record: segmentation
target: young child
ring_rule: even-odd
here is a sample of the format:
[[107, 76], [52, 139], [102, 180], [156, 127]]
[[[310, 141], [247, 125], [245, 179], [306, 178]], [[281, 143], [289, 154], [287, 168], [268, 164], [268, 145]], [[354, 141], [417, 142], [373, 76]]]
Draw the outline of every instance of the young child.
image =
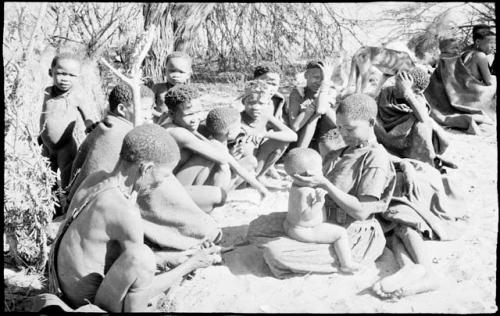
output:
[[167, 56], [165, 73], [167, 80], [167, 82], [155, 84], [152, 89], [155, 94], [155, 112], [156, 117], [154, 121], [158, 123], [160, 119], [159, 115], [163, 114], [163, 119], [167, 117], [167, 113], [168, 109], [164, 100], [166, 92], [175, 85], [188, 83], [192, 74], [192, 60], [186, 53], [175, 51]]
[[61, 177], [61, 186], [64, 190], [69, 183], [71, 174], [71, 169], [78, 147], [83, 140], [85, 136], [84, 132], [87, 127], [92, 125], [91, 116], [85, 109], [83, 100], [74, 93], [74, 85], [80, 74], [81, 63], [78, 57], [71, 54], [65, 53], [54, 56], [49, 73], [53, 80], [53, 85], [45, 89], [45, 92], [40, 119], [40, 132], [39, 141], [42, 146], [42, 155], [49, 158], [51, 167], [55, 173], [59, 168]]
[[297, 147], [301, 147], [305, 148], [310, 147], [317, 149], [319, 137], [335, 126], [335, 113], [336, 93], [332, 86], [330, 79], [333, 72], [333, 66], [316, 61], [312, 61], [307, 64], [306, 68], [305, 77], [307, 82], [305, 87], [297, 87], [292, 90], [289, 99], [289, 125], [298, 135]]
[[[218, 164], [200, 155], [197, 155], [188, 161], [176, 175], [180, 182], [185, 184], [200, 185], [215, 185], [227, 191], [231, 188], [231, 171], [228, 164]], [[228, 142], [234, 141], [238, 135], [241, 129], [240, 114], [236, 108], [230, 107], [213, 108], [206, 117], [205, 124], [206, 136], [214, 145], [228, 153]]]
[[271, 99], [271, 94], [267, 85], [265, 82], [259, 80], [249, 82], [245, 90], [245, 94], [242, 99], [244, 110], [241, 114], [241, 118], [243, 134], [242, 139], [239, 139], [239, 143], [234, 149], [232, 153], [235, 157], [252, 155], [256, 157], [258, 163], [256, 170], [260, 181], [267, 171], [273, 166], [283, 153], [283, 142], [286, 145], [297, 140], [297, 134], [267, 111], [265, 109], [270, 107]]
[[[483, 32], [492, 30], [492, 26], [485, 24], [478, 24], [473, 26], [472, 31], [472, 35], [473, 39]], [[495, 68], [496, 70], [496, 53], [495, 51], [489, 54], [486, 54], [488, 60], [490, 73], [493, 75], [496, 75]], [[475, 44], [474, 42], [474, 44], [468, 46], [464, 49], [464, 53], [465, 51], [474, 50]]]
[[489, 63], [487, 56], [495, 52], [496, 45], [495, 40], [496, 40], [495, 33], [490, 30], [484, 29], [485, 30], [480, 30], [473, 34], [474, 47], [470, 50], [464, 52], [461, 58], [465, 66], [476, 79], [488, 86], [495, 85], [496, 83], [496, 76], [491, 75]]
[[287, 125], [288, 123], [288, 110], [286, 101], [284, 96], [280, 93], [278, 91], [280, 84], [281, 71], [277, 65], [273, 63], [263, 63], [254, 69], [254, 73], [253, 80], [261, 80], [266, 82], [269, 88], [269, 93], [273, 96], [271, 97], [272, 103], [272, 108], [269, 109], [271, 114], [281, 121]]
[[[326, 222], [326, 211], [324, 207], [324, 196], [326, 192], [322, 189], [297, 184], [297, 182], [293, 182], [289, 192], [288, 211], [286, 219], [283, 223], [284, 230], [288, 236], [298, 241], [309, 243], [324, 243], [333, 244], [334, 248], [339, 260], [341, 272], [354, 272], [360, 269], [360, 264], [353, 261], [346, 229], [340, 226]], [[284, 164], [286, 172], [291, 176], [313, 174], [318, 175], [322, 174], [322, 161], [321, 157], [315, 150], [307, 148], [295, 148], [290, 151], [285, 158]]]
[[[181, 152], [181, 156], [180, 161], [174, 170], [176, 175], [189, 166], [188, 162], [200, 155], [217, 164], [219, 169], [227, 169], [229, 165], [236, 173], [253, 186], [264, 196], [268, 194], [267, 189], [263, 186], [228, 153], [221, 144], [216, 144], [205, 139], [197, 130], [200, 124], [202, 108], [199, 102], [199, 92], [193, 87], [181, 84], [173, 87], [165, 93], [165, 103], [169, 110], [169, 119], [163, 122], [162, 126], [167, 129], [177, 142]], [[180, 182], [185, 180], [184, 185], [192, 185], [192, 176], [185, 177], [182, 172]]]

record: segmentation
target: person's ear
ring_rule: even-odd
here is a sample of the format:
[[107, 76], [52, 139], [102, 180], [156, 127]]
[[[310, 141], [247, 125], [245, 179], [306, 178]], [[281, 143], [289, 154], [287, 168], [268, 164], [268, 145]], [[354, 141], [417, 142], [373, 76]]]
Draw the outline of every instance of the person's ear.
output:
[[119, 103], [116, 108], [116, 113], [122, 117], [126, 118], [126, 113], [128, 112], [128, 108], [122, 103]]
[[142, 162], [140, 166], [140, 174], [141, 176], [145, 176], [152, 173], [154, 167], [154, 163], [152, 162]]
[[52, 76], [52, 68], [49, 68], [48, 73], [51, 78]]
[[372, 127], [374, 127], [376, 119], [375, 121], [375, 118], [371, 117], [373, 118], [370, 118], [368, 122], [369, 122], [369, 126]]

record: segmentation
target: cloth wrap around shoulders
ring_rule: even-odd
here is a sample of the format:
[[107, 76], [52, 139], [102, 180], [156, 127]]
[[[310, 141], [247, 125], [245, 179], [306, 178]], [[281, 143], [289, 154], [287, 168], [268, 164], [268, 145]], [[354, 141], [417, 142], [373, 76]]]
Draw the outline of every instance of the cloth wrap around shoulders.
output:
[[[375, 218], [375, 214], [386, 210], [394, 190], [396, 178], [394, 168], [385, 149], [381, 145], [374, 143], [345, 154], [345, 149], [332, 152], [325, 157], [324, 168], [326, 177], [341, 190], [357, 197], [364, 195], [377, 197], [379, 204], [367, 220], [356, 220], [337, 206], [333, 200], [327, 195], [325, 199], [325, 205], [327, 212], [327, 221], [344, 227], [347, 231], [354, 260], [364, 263], [373, 262], [381, 255], [385, 246], [385, 238], [379, 222]], [[339, 266], [337, 257], [331, 244], [303, 243], [287, 237], [282, 224], [286, 217], [286, 212], [275, 212], [268, 215], [262, 215], [250, 223], [247, 235], [248, 241], [263, 249], [263, 258], [276, 278], [283, 278], [310, 273], [331, 273], [338, 272]]]
[[473, 76], [463, 63], [462, 55], [458, 56], [446, 57], [441, 56], [438, 66], [431, 76], [429, 85], [424, 93], [427, 100], [431, 106], [432, 110], [437, 112], [445, 117], [443, 125], [463, 129], [468, 129], [471, 123], [472, 115], [484, 115], [486, 110], [493, 109], [496, 104], [496, 85], [491, 86], [487, 86]]
[[[197, 206], [181, 184], [176, 178], [172, 177], [146, 195], [138, 195], [138, 202], [143, 220], [146, 243], [160, 249], [185, 250], [200, 243], [205, 239], [215, 240], [220, 233], [217, 223]], [[81, 182], [91, 174], [99, 171], [112, 172], [118, 161], [122, 143], [125, 136], [133, 127], [131, 123], [122, 118], [109, 114], [88, 136], [86, 140], [82, 145], [73, 166], [77, 177], [71, 189], [71, 198]], [[78, 174], [77, 169], [81, 169]]]
[[[388, 86], [381, 91], [378, 101], [378, 119], [386, 133], [376, 133], [379, 140], [387, 150], [400, 157], [416, 159], [421, 161], [428, 162], [432, 164], [435, 154], [443, 154], [449, 144], [449, 141], [441, 129], [434, 126], [432, 119], [422, 122], [417, 119], [411, 107], [405, 99], [396, 97], [396, 88], [393, 86]], [[430, 108], [424, 97], [416, 94], [415, 99], [419, 102], [425, 104], [429, 113]]]

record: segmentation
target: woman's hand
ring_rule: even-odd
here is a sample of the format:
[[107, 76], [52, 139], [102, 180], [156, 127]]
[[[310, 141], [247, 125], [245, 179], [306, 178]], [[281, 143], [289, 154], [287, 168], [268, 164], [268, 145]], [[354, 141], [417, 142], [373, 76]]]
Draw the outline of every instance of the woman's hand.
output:
[[315, 173], [308, 171], [306, 171], [306, 175], [301, 175], [297, 174], [293, 175], [293, 177], [295, 181], [299, 186], [316, 187], [323, 187], [328, 181], [324, 176], [323, 174], [319, 173]]
[[413, 201], [413, 199], [420, 199], [420, 193], [417, 185], [416, 184], [416, 173], [415, 169], [411, 163], [407, 161], [403, 160], [399, 162], [401, 171], [403, 172], [403, 193], [407, 196], [410, 201]]

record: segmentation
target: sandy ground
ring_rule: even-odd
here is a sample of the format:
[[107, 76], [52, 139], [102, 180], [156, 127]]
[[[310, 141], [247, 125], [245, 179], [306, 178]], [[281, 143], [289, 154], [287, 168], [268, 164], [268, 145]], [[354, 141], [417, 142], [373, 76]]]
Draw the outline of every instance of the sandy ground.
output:
[[[199, 270], [193, 279], [183, 281], [158, 302], [157, 310], [166, 311], [189, 312], [280, 313], [291, 312], [295, 313], [308, 312], [326, 313], [353, 312], [357, 313], [374, 312], [402, 313], [411, 312], [460, 313], [492, 313], [498, 309], [495, 302], [496, 284], [496, 252], [498, 215], [497, 180], [497, 142], [495, 130], [491, 129], [488, 134], [481, 136], [472, 136], [450, 131], [452, 143], [445, 156], [459, 164], [459, 170], [450, 172], [450, 176], [460, 182], [469, 202], [468, 212], [472, 219], [470, 226], [459, 240], [448, 242], [426, 241], [431, 251], [436, 270], [445, 277], [440, 290], [404, 298], [396, 302], [383, 301], [372, 295], [370, 288], [377, 280], [398, 270], [392, 253], [387, 247], [375, 264], [360, 274], [352, 276], [337, 274], [300, 276], [284, 280], [274, 279], [263, 260], [261, 251], [253, 245], [243, 246], [224, 255], [224, 264]], [[226, 205], [213, 211], [212, 215], [223, 228], [224, 235], [223, 246], [244, 241], [249, 222], [260, 215], [278, 211], [286, 211], [288, 194], [286, 189], [277, 191], [267, 200], [259, 203], [257, 191], [249, 188], [232, 192]], [[291, 182], [285, 178], [284, 185]]]
[[[252, 245], [240, 247], [224, 255], [224, 264], [196, 271], [194, 279], [182, 281], [151, 306], [151, 311], [261, 313], [303, 312], [334, 313], [349, 312], [353, 313], [374, 312], [402, 313], [409, 312], [460, 313], [492, 313], [498, 309], [495, 303], [496, 283], [496, 249], [498, 218], [497, 183], [497, 141], [495, 131], [491, 130], [489, 135], [478, 137], [451, 132], [452, 143], [445, 156], [459, 164], [459, 170], [450, 174], [462, 183], [470, 205], [468, 211], [472, 219], [470, 226], [460, 240], [449, 242], [427, 242], [434, 258], [435, 267], [445, 278], [442, 288], [437, 291], [404, 298], [396, 302], [383, 301], [372, 295], [370, 288], [380, 278], [394, 273], [397, 269], [392, 252], [386, 248], [382, 256], [362, 273], [352, 276], [338, 274], [301, 276], [283, 280], [274, 279], [262, 258], [261, 250]], [[274, 191], [271, 197], [260, 203], [257, 191], [250, 188], [231, 192], [227, 204], [214, 210], [212, 214], [224, 231], [223, 246], [244, 241], [249, 223], [260, 215], [278, 211], [286, 211], [288, 194], [286, 189]], [[204, 105], [219, 106], [232, 104], [239, 90], [233, 85], [205, 85], [206, 92], [211, 91], [204, 98]], [[21, 304], [13, 308], [17, 310], [29, 310], [29, 304]], [[22, 291], [33, 290], [39, 286], [24, 286]], [[7, 271], [4, 264], [4, 272], [8, 272], [11, 281], [12, 270]], [[290, 185], [289, 179], [284, 179], [283, 184]], [[6, 276], [3, 283], [8, 284]]]

